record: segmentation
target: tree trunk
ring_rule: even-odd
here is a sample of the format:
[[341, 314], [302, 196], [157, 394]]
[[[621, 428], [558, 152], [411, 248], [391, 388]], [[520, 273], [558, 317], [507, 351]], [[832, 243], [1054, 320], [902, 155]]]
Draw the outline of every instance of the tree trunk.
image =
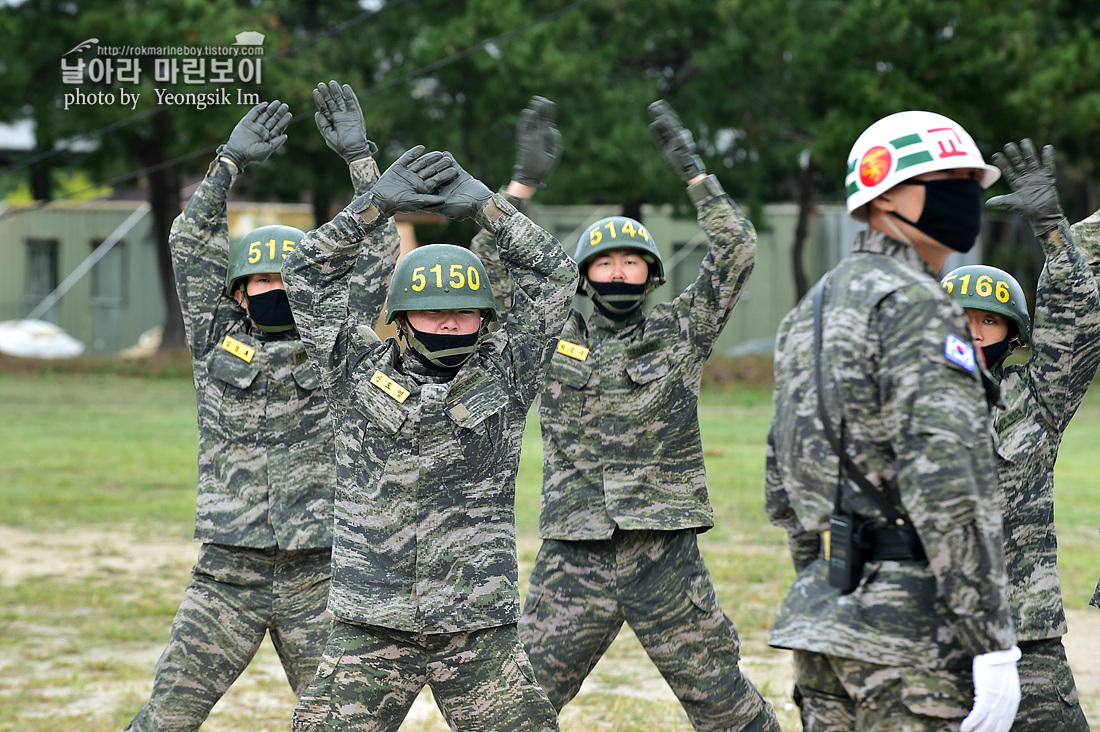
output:
[[30, 185], [32, 198], [37, 201], [45, 201], [52, 200], [51, 169], [51, 164], [47, 161], [43, 161], [32, 166], [30, 170]]
[[815, 189], [812, 163], [807, 162], [800, 170], [798, 178], [798, 194], [799, 212], [792, 251], [792, 267], [796, 293], [796, 302], [804, 296], [809, 288], [808, 280], [805, 269], [803, 256], [810, 222], [814, 214], [815, 204]]
[[[186, 343], [180, 304], [178, 300], [168, 241], [172, 222], [181, 211], [179, 198], [180, 184], [179, 170], [174, 164], [152, 169], [148, 176], [148, 195], [153, 217], [152, 231], [157, 255], [157, 269], [165, 304], [165, 317], [159, 350], [163, 352], [185, 348]], [[169, 158], [167, 148], [173, 134], [173, 122], [170, 110], [163, 110], [154, 117], [154, 134], [151, 140], [137, 141], [138, 153], [147, 166], [163, 165]]]

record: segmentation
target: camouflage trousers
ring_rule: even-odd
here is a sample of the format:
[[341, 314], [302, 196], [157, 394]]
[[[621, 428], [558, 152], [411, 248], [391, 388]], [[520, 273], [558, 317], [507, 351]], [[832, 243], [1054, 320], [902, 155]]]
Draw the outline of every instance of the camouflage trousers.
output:
[[610, 541], [544, 541], [538, 555], [520, 623], [520, 634], [539, 679], [555, 707], [559, 710], [576, 695], [585, 679], [609, 647], [626, 621], [681, 703], [696, 730], [780, 730], [774, 711], [739, 669], [740, 640], [732, 622], [723, 614], [693, 531], [617, 531]]
[[804, 732], [887, 732], [956, 732], [973, 706], [973, 679], [970, 670], [926, 669], [882, 666], [856, 660], [794, 650], [795, 685], [794, 698], [800, 709]]
[[1037, 641], [1019, 642], [1022, 655], [1017, 665], [1021, 686], [1021, 700], [1012, 729], [1013, 732], [1050, 732], [1054, 730], [1069, 732], [1086, 732], [1090, 729], [1081, 708], [1078, 694], [1061, 639], [1053, 638]]
[[125, 729], [136, 732], [197, 731], [219, 699], [246, 668], [269, 631], [293, 691], [300, 694], [314, 674], [333, 621], [326, 608], [331, 572], [331, 549], [286, 551], [203, 544], [182, 602], [173, 621], [169, 642], [156, 665], [152, 697]]
[[1089, 604], [1095, 607], [1100, 608], [1100, 582], [1099, 580], [1093, 596]]
[[397, 731], [423, 686], [429, 685], [437, 705], [451, 729], [473, 732], [557, 732], [557, 713], [537, 683], [514, 624], [458, 633], [424, 635], [336, 620], [316, 673], [293, 714], [293, 732], [349, 730], [374, 732]]

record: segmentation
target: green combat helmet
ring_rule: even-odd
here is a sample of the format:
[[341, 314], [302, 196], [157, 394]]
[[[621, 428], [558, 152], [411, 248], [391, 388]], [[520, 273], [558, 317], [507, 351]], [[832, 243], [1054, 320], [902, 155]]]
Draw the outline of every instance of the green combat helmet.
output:
[[941, 281], [941, 285], [964, 309], [983, 310], [1004, 316], [1017, 325], [1017, 337], [1021, 345], [1027, 346], [1030, 338], [1030, 322], [1025, 295], [1019, 283], [1005, 271], [985, 265], [967, 265], [951, 270]]
[[644, 258], [650, 265], [650, 274], [649, 291], [666, 282], [664, 267], [660, 252], [648, 231], [641, 223], [631, 218], [620, 216], [614, 216], [598, 220], [587, 228], [579, 238], [574, 256], [577, 265], [583, 272], [587, 263], [595, 257], [612, 250], [625, 248], [639, 250]]
[[255, 229], [243, 236], [235, 246], [231, 248], [226, 277], [226, 295], [231, 296], [242, 280], [253, 274], [281, 272], [282, 264], [287, 255], [294, 250], [304, 237], [304, 232], [296, 228], [283, 225], [270, 225]]
[[492, 287], [483, 265], [476, 255], [463, 247], [447, 244], [432, 244], [419, 247], [408, 253], [397, 265], [390, 285], [386, 309], [385, 324], [391, 324], [399, 312], [426, 310], [449, 310], [472, 309], [488, 311], [490, 320], [497, 320], [497, 315]]

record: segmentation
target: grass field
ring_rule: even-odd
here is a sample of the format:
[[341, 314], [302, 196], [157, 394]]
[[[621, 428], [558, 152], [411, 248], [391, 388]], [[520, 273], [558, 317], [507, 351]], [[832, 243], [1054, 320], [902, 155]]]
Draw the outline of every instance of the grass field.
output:
[[[41, 732], [120, 730], [148, 697], [154, 663], [164, 643], [197, 550], [192, 543], [197, 438], [191, 381], [171, 368], [155, 376], [122, 375], [106, 369], [0, 374], [0, 705], [0, 731]], [[742, 632], [745, 671], [777, 707], [785, 730], [800, 728], [789, 699], [788, 657], [766, 647], [766, 633], [776, 606], [792, 577], [783, 534], [768, 524], [763, 513], [764, 442], [770, 417], [770, 391], [759, 385], [706, 389], [700, 409], [711, 496], [718, 526], [699, 539], [724, 608]], [[1067, 608], [1085, 609], [1100, 571], [1095, 446], [1100, 440], [1100, 392], [1094, 389], [1067, 434], [1057, 472], [1062, 584]], [[562, 718], [562, 730], [689, 730], [687, 719], [632, 636], [624, 632]], [[218, 706], [203, 730], [286, 730], [293, 700], [273, 651], [266, 643], [255, 663]], [[529, 573], [536, 551], [541, 456], [536, 422], [529, 422], [516, 497], [521, 575]], [[446, 730], [434, 707], [421, 703], [403, 730]]]

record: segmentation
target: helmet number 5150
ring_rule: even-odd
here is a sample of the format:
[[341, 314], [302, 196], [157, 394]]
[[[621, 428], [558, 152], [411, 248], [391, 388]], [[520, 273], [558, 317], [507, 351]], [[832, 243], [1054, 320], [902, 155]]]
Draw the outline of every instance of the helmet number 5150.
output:
[[[478, 270], [472, 266], [467, 267], [464, 273], [462, 264], [451, 264], [448, 272], [449, 278], [447, 284], [454, 289], [468, 288], [477, 291], [480, 287], [480, 278]], [[442, 289], [443, 285], [442, 276], [443, 272], [441, 264], [437, 264], [429, 269], [425, 267], [415, 267], [412, 273], [412, 284], [411, 289], [417, 292], [423, 291], [427, 284], [427, 278], [424, 271], [435, 275], [435, 284], [437, 289]]]

